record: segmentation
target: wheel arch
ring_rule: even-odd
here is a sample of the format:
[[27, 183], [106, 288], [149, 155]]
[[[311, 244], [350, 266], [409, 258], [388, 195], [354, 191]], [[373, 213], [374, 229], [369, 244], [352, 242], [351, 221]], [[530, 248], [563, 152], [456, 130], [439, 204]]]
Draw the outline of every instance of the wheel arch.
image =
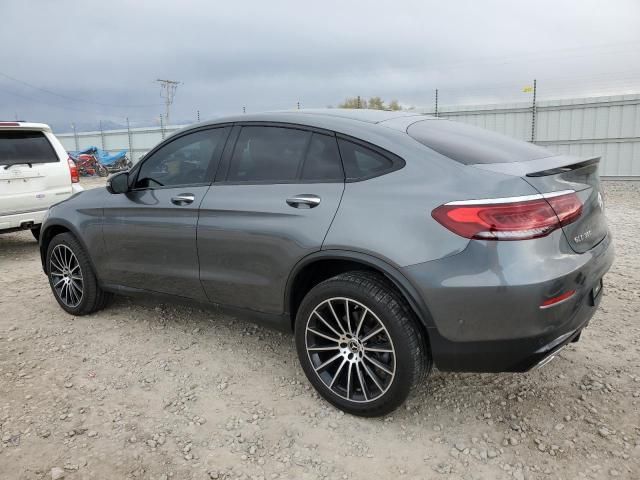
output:
[[387, 278], [407, 301], [417, 317], [425, 335], [428, 340], [428, 328], [435, 326], [427, 306], [421, 298], [417, 290], [401, 272], [398, 268], [383, 260], [371, 255], [359, 252], [340, 250], [323, 250], [310, 255], [298, 262], [289, 276], [286, 286], [284, 303], [285, 307], [285, 318], [289, 316], [292, 331], [295, 321], [295, 315], [302, 300], [308, 291], [319, 282], [350, 270], [364, 270], [376, 272]]
[[55, 222], [47, 223], [41, 230], [39, 244], [42, 267], [44, 272], [47, 273], [46, 258], [48, 248], [53, 238], [58, 235], [64, 233], [69, 233], [73, 235], [78, 242], [79, 242], [86, 253], [92, 268], [97, 278], [97, 272], [91, 256], [89, 254], [89, 250], [81, 235], [79, 235], [74, 226], [69, 222], [62, 220], [56, 220]]

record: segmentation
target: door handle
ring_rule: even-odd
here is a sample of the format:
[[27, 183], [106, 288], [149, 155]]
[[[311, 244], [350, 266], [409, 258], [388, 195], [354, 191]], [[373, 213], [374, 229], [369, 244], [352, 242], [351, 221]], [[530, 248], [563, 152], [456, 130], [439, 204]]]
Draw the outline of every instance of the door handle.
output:
[[196, 197], [192, 194], [184, 193], [171, 198], [171, 202], [176, 205], [180, 206], [192, 204]]
[[287, 204], [295, 208], [313, 208], [319, 205], [322, 199], [319, 196], [311, 194], [300, 194], [289, 198], [286, 200]]

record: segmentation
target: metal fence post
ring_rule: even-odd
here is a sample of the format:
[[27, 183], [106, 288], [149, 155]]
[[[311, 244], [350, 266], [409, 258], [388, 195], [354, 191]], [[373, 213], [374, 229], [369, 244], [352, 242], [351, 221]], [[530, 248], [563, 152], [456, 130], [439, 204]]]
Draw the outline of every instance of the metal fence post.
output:
[[79, 145], [79, 141], [77, 132], [76, 128], [75, 123], [72, 123], [72, 126], [74, 134], [74, 139], [76, 152], [78, 152], [80, 150]]
[[105, 137], [102, 124], [102, 122], [100, 119], [99, 124], [101, 138], [101, 142], [102, 150], [106, 150], [105, 145]]
[[164, 115], [160, 114], [160, 121], [161, 137], [164, 141], [165, 137], [165, 130], [164, 125], [163, 116]]
[[535, 142], [536, 138], [536, 119], [537, 111], [536, 102], [537, 86], [537, 82], [534, 78], [533, 85], [533, 91], [532, 108], [532, 112], [531, 135], [531, 143]]
[[134, 162], [134, 156], [133, 147], [132, 134], [131, 134], [129, 118], [128, 117], [126, 118], [127, 126], [128, 143], [129, 149], [129, 158], [131, 162]]

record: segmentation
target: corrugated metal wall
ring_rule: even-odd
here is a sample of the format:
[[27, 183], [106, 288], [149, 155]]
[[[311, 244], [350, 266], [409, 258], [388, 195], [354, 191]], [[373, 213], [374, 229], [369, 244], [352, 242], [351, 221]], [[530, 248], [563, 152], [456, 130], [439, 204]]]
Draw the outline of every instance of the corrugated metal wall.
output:
[[[578, 156], [602, 156], [601, 175], [622, 177], [633, 176], [640, 176], [640, 95], [624, 95], [618, 96], [598, 97], [537, 102], [536, 111], [535, 142], [552, 150]], [[475, 125], [509, 135], [530, 142], [532, 133], [532, 104], [515, 104], [438, 107], [440, 117]], [[434, 113], [429, 109], [418, 109], [424, 113]]]
[[[606, 176], [627, 177], [640, 176], [640, 94], [537, 102], [536, 114], [535, 142], [555, 151], [580, 156], [602, 156], [601, 175]], [[530, 142], [532, 133], [532, 108], [530, 104], [512, 104], [438, 107], [439, 116], [475, 125], [509, 135]], [[160, 127], [107, 131], [57, 135], [67, 150], [97, 146], [112, 152], [126, 149], [132, 152], [131, 158], [136, 161], [164, 137]], [[170, 126], [163, 129], [165, 137], [181, 126]], [[433, 114], [431, 109], [417, 109], [418, 112]]]
[[159, 127], [133, 128], [129, 130], [119, 130], [83, 132], [63, 134], [56, 134], [67, 151], [72, 151], [81, 150], [93, 146], [106, 150], [113, 153], [123, 150], [130, 152], [128, 156], [135, 162], [157, 144], [173, 132], [184, 126], [168, 126], [163, 129]]

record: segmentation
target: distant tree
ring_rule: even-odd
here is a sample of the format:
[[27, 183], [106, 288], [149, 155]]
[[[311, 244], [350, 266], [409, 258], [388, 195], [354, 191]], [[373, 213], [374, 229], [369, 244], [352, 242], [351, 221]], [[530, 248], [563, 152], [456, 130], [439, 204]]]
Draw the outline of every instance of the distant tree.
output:
[[384, 110], [385, 108], [384, 101], [379, 97], [371, 97], [368, 101], [368, 108], [371, 109], [380, 110]]
[[392, 99], [388, 106], [388, 109], [393, 111], [397, 111], [402, 109], [397, 100], [394, 99], [393, 101]]
[[402, 108], [397, 100], [392, 100], [387, 106], [381, 98], [377, 96], [367, 99], [361, 96], [357, 97], [347, 97], [342, 103], [338, 104], [338, 108], [347, 108], [351, 109], [364, 108], [379, 110], [401, 110]]
[[357, 100], [361, 97], [349, 97], [343, 102], [338, 105], [338, 108], [348, 108], [352, 109], [363, 108], [365, 107], [366, 103], [363, 104], [363, 99]]

